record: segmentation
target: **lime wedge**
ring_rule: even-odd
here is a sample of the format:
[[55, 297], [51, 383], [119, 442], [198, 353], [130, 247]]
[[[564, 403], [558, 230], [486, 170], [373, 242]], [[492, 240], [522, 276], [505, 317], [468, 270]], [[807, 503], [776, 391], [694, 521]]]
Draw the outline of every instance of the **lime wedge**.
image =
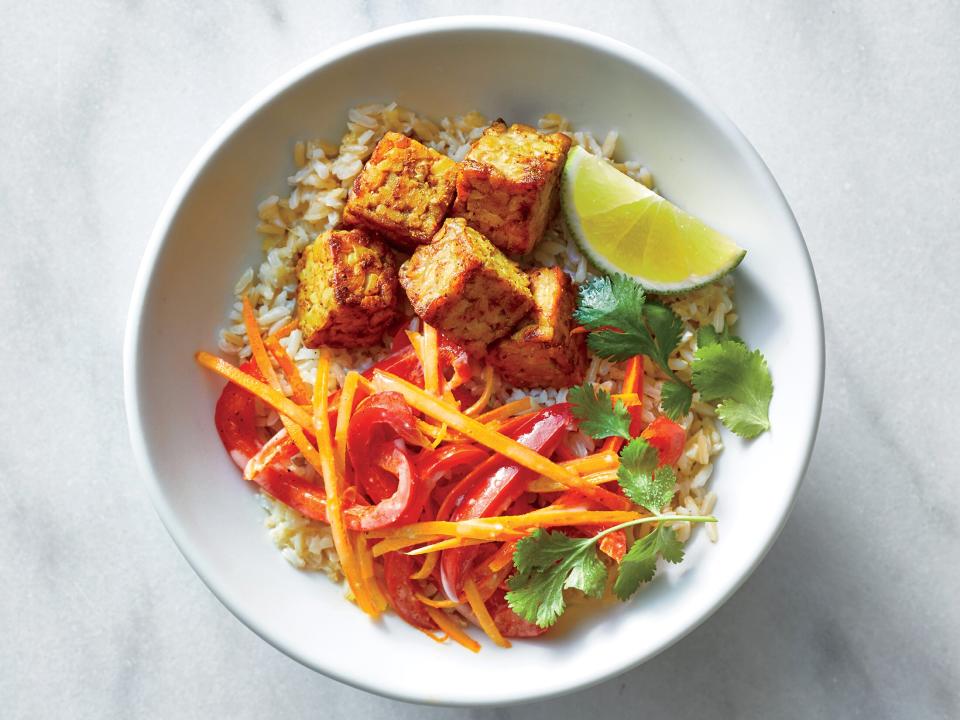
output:
[[713, 281], [734, 269], [747, 253], [727, 236], [713, 229], [613, 167], [609, 163], [577, 146], [570, 151], [563, 172], [561, 198], [563, 211], [570, 229], [583, 252], [603, 271], [628, 274], [648, 290], [659, 293], [675, 293], [691, 290]]

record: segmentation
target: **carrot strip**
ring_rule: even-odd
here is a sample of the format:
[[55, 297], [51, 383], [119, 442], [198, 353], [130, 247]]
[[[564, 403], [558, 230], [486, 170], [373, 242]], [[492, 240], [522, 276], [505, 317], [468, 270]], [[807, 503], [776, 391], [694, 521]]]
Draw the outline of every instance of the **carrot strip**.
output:
[[[253, 357], [260, 372], [274, 391], [281, 392], [280, 381], [268, 355], [266, 347], [262, 338], [252, 305], [249, 300], [248, 296], [244, 295], [242, 302], [242, 316]], [[244, 477], [251, 479], [257, 475], [263, 468], [251, 467], [249, 461], [244, 470]], [[294, 424], [287, 416], [280, 415], [288, 437], [293, 430]], [[283, 443], [278, 443], [274, 452], [268, 455], [272, 458], [282, 449]], [[309, 402], [309, 394], [305, 400]], [[261, 462], [265, 459], [260, 457]]]
[[561, 463], [563, 467], [583, 475], [619, 467], [619, 458], [617, 454], [600, 451], [583, 457]]
[[523, 412], [532, 408], [532, 400], [528, 396], [505, 404], [478, 416], [475, 419], [479, 422], [484, 423], [488, 423], [506, 418]]
[[256, 396], [279, 413], [288, 417], [297, 424], [312, 432], [314, 428], [314, 423], [309, 413], [277, 390], [245, 373], [229, 363], [220, 358], [203, 351], [195, 353], [195, 359], [198, 364], [214, 372]]
[[490, 638], [497, 645], [504, 648], [511, 648], [511, 643], [504, 638], [497, 627], [484, 602], [473, 580], [468, 578], [464, 584], [464, 593], [471, 608], [481, 628]]
[[451, 617], [441, 610], [425, 606], [426, 611], [437, 626], [449, 636], [453, 640], [474, 653], [479, 652], [482, 647], [462, 630]]
[[305, 404], [310, 402], [311, 392], [309, 385], [304, 381], [295, 363], [280, 342], [272, 336], [268, 336], [264, 341], [267, 349], [280, 367], [292, 390], [292, 398], [299, 404]]
[[359, 564], [360, 574], [373, 606], [379, 614], [386, 611], [389, 605], [386, 598], [379, 588], [374, 572], [373, 557], [362, 533], [355, 533], [355, 549]]
[[[429, 535], [418, 535], [414, 534], [410, 536], [399, 535], [385, 538], [374, 545], [371, 549], [374, 557], [379, 557], [387, 553], [402, 550], [412, 546], [435, 541], [443, 538], [443, 536]], [[374, 533], [370, 533], [368, 537], [379, 537]]]
[[[368, 536], [372, 538], [397, 539], [408, 539], [411, 545], [429, 542], [444, 542], [435, 540], [436, 536], [464, 540], [473, 540], [478, 542], [503, 541], [518, 539], [525, 535], [525, 531], [539, 527], [570, 526], [607, 523], [616, 524], [645, 517], [646, 513], [627, 511], [584, 510], [559, 506], [550, 506], [521, 515], [475, 518], [456, 522], [450, 521], [429, 521], [410, 524], [402, 527], [371, 531]], [[428, 548], [419, 548], [407, 554], [422, 554]], [[446, 546], [428, 550], [448, 549]], [[376, 555], [379, 543], [373, 548]]]
[[484, 388], [480, 396], [473, 405], [464, 410], [464, 414], [470, 416], [475, 416], [486, 407], [492, 394], [495, 378], [492, 366], [489, 365], [484, 368]]
[[[643, 355], [636, 355], [627, 360], [625, 376], [623, 383], [622, 392], [625, 395], [636, 394], [642, 391]], [[625, 442], [624, 438], [618, 437], [608, 437], [602, 447], [603, 451], [610, 452], [619, 453]]]
[[432, 631], [417, 627], [415, 628], [435, 642], [439, 644], [443, 644], [450, 637], [445, 634], [436, 634]]
[[335, 454], [338, 465], [341, 469], [346, 469], [345, 459], [348, 427], [352, 415], [354, 401], [358, 385], [359, 374], [353, 371], [347, 374], [340, 394], [336, 426], [334, 432]]
[[250, 458], [244, 469], [243, 475], [245, 480], [252, 480], [264, 470], [291, 442], [288, 434], [286, 428], [281, 428], [277, 433], [266, 442], [254, 456]]
[[495, 573], [501, 570], [512, 562], [514, 553], [516, 546], [516, 542], [506, 542], [490, 558], [487, 564], [488, 571]]
[[279, 380], [268, 355], [259, 330], [259, 326], [255, 316], [253, 308], [246, 294], [242, 300], [242, 316], [253, 357], [260, 372], [274, 390], [280, 391]]
[[424, 390], [434, 395], [440, 396], [440, 382], [438, 340], [437, 331], [432, 325], [425, 323], [421, 342], [424, 383]]
[[298, 427], [291, 435], [309, 462], [318, 464], [323, 479], [327, 505], [327, 514], [335, 546], [345, 577], [352, 592], [362, 610], [373, 617], [377, 615], [376, 607], [368, 594], [347, 529], [344, 523], [341, 493], [341, 478], [337, 470], [331, 443], [328, 410], [328, 386], [329, 356], [325, 350], [320, 355], [314, 389], [314, 422], [316, 426], [317, 448], [312, 447]]
[[273, 333], [269, 337], [268, 339], [280, 340], [291, 334], [294, 330], [298, 328], [298, 322], [296, 319], [292, 319], [287, 323], [279, 328]]
[[579, 475], [564, 468], [528, 447], [490, 428], [454, 409], [410, 383], [394, 375], [377, 370], [374, 375], [374, 384], [384, 389], [399, 392], [411, 407], [438, 421], [443, 422], [455, 430], [522, 466], [547, 477], [571, 489], [575, 489], [609, 507], [629, 507], [629, 503], [623, 498], [583, 480]]
[[436, 565], [440, 555], [436, 553], [431, 553], [426, 556], [421, 568], [410, 576], [410, 579], [417, 580], [423, 580], [428, 578], [432, 573]]
[[443, 442], [447, 437], [448, 431], [448, 427], [446, 423], [441, 423], [434, 439], [430, 444], [430, 449], [436, 449], [442, 441]]
[[[527, 487], [528, 492], [543, 493], [563, 492], [567, 489], [565, 487], [546, 478], [538, 478], [530, 483]], [[583, 480], [594, 485], [600, 485], [615, 481], [617, 480], [617, 470], [605, 470], [595, 473], [586, 474], [582, 476]]]
[[454, 537], [423, 546], [407, 552], [406, 554], [412, 556], [428, 554], [434, 556], [441, 551], [451, 549], [486, 543], [490, 541], [489, 539], [479, 538], [473, 538]]
[[436, 600], [427, 597], [419, 593], [414, 593], [414, 597], [423, 604], [429, 607], [441, 609], [457, 607], [456, 606], [462, 604], [452, 600]]

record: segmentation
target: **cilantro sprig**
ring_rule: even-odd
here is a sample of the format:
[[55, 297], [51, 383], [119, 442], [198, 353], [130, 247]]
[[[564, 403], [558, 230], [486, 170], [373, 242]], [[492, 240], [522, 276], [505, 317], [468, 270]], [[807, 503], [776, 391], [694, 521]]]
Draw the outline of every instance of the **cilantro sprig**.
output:
[[583, 432], [595, 439], [604, 439], [610, 437], [620, 437], [630, 441], [632, 437], [629, 430], [631, 419], [630, 413], [622, 401], [618, 400], [614, 403], [609, 393], [588, 383], [569, 389], [567, 398], [573, 405], [572, 410], [575, 417], [580, 421], [579, 426]]
[[752, 438], [771, 428], [768, 413], [773, 390], [772, 379], [764, 357], [758, 350], [751, 351], [744, 345], [733, 340], [727, 340], [698, 348], [692, 367], [692, 381], [703, 399], [709, 401], [720, 401], [717, 407], [717, 414], [725, 425], [737, 434], [745, 438]]
[[672, 521], [717, 522], [715, 517], [667, 514], [645, 517], [619, 524], [588, 538], [574, 538], [557, 531], [548, 531], [538, 528], [530, 536], [518, 541], [513, 560], [518, 572], [508, 580], [509, 591], [505, 594], [508, 604], [521, 617], [544, 628], [552, 626], [566, 609], [564, 589], [575, 588], [590, 597], [599, 597], [604, 591], [609, 575], [607, 567], [597, 556], [597, 543], [608, 534], [634, 526], [657, 522], [657, 527], [649, 534], [634, 542], [619, 564], [612, 590], [622, 600], [626, 600], [636, 592], [640, 584], [648, 582], [655, 576], [657, 557], [663, 557], [667, 562], [678, 563], [683, 560], [683, 549], [672, 528], [664, 524]]
[[636, 355], [647, 355], [669, 378], [661, 387], [661, 411], [671, 419], [678, 420], [690, 411], [694, 390], [699, 391], [701, 399], [717, 403], [717, 414], [728, 429], [745, 438], [753, 438], [770, 428], [768, 413], [773, 388], [771, 376], [763, 355], [757, 349], [751, 352], [740, 338], [730, 334], [728, 330], [718, 334], [711, 326], [702, 327], [698, 334], [698, 349], [691, 364], [692, 386], [682, 381], [668, 365], [669, 357], [677, 348], [682, 337], [683, 323], [670, 308], [647, 300], [645, 289], [627, 276], [615, 274], [592, 279], [581, 287], [575, 318], [590, 331], [587, 342], [591, 350], [600, 357], [620, 362]]
[[676, 476], [671, 466], [660, 466], [658, 450], [642, 437], [629, 439], [630, 414], [620, 401], [614, 403], [608, 393], [589, 384], [571, 388], [568, 395], [582, 430], [596, 439], [607, 437], [622, 437], [630, 441], [621, 451], [617, 480], [625, 495], [636, 504], [650, 511], [652, 515], [623, 523], [586, 538], [571, 537], [559, 531], [536, 530], [517, 544], [513, 559], [517, 571], [508, 582], [509, 591], [506, 596], [509, 605], [521, 617], [544, 628], [554, 624], [566, 608], [565, 589], [577, 589], [589, 597], [602, 596], [611, 572], [597, 554], [597, 542], [612, 532], [649, 523], [657, 523], [653, 531], [633, 543], [618, 565], [612, 592], [624, 601], [636, 592], [640, 585], [654, 579], [658, 557], [677, 564], [683, 560], [682, 544], [667, 523], [672, 521], [715, 522], [715, 517], [664, 514], [663, 509], [669, 505], [676, 489]]

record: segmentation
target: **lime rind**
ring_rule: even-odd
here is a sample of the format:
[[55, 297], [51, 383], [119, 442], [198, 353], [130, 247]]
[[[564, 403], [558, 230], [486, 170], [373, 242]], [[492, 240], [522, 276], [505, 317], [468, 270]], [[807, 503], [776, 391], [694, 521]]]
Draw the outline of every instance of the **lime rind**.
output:
[[[561, 203], [568, 228], [583, 253], [600, 269], [608, 273], [621, 273], [631, 277], [652, 293], [671, 294], [687, 292], [716, 281], [736, 268], [747, 254], [729, 238], [617, 170], [613, 166], [579, 147], [570, 150], [561, 181]], [[576, 181], [584, 162], [590, 164], [589, 170], [593, 172], [591, 192], [580, 194], [581, 207], [577, 208]], [[643, 254], [639, 257], [630, 257], [626, 245], [632, 245]], [[702, 266], [708, 264], [707, 272], [692, 271], [691, 266]], [[589, 228], [584, 225], [583, 216], [589, 218]]]

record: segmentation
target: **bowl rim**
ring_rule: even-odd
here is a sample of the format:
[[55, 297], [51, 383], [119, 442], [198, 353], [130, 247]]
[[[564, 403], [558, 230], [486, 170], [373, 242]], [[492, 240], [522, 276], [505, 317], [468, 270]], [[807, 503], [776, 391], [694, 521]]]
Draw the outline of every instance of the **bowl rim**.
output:
[[583, 681], [560, 688], [492, 688], [489, 698], [481, 702], [458, 700], [453, 695], [437, 703], [452, 706], [487, 706], [529, 702], [563, 695], [585, 689], [630, 670], [672, 646], [712, 616], [750, 577], [777, 539], [791, 513], [812, 455], [822, 409], [825, 368], [825, 337], [821, 302], [812, 261], [798, 224], [776, 180], [752, 144], [710, 98], [671, 68], [635, 47], [600, 33], [546, 20], [498, 15], [465, 15], [430, 18], [384, 27], [343, 41], [294, 66], [267, 85], [232, 113], [200, 148], [177, 181], [163, 207], [148, 240], [135, 279], [125, 327], [123, 350], [123, 381], [125, 413], [134, 457], [154, 509], [183, 557], [219, 601], [247, 627], [278, 650], [307, 667], [353, 687], [403, 702], [423, 702], [416, 696], [380, 689], [371, 678], [344, 675], [333, 665], [326, 665], [284, 646], [228, 598], [228, 591], [214, 583], [202, 557], [195, 553], [187, 533], [161, 491], [161, 485], [148, 450], [137, 389], [140, 376], [138, 352], [144, 303], [172, 222], [199, 175], [220, 147], [267, 103], [294, 84], [327, 65], [374, 46], [416, 36], [471, 30], [536, 35], [579, 45], [612, 55], [658, 78], [699, 109], [730, 141], [740, 155], [769, 186], [806, 260], [802, 269], [814, 302], [816, 365], [813, 369], [817, 388], [814, 412], [806, 432], [802, 463], [784, 477], [789, 495], [776, 528], [758, 548], [746, 569], [699, 617], [693, 617], [669, 640], [634, 654], [615, 670], [584, 675]]

